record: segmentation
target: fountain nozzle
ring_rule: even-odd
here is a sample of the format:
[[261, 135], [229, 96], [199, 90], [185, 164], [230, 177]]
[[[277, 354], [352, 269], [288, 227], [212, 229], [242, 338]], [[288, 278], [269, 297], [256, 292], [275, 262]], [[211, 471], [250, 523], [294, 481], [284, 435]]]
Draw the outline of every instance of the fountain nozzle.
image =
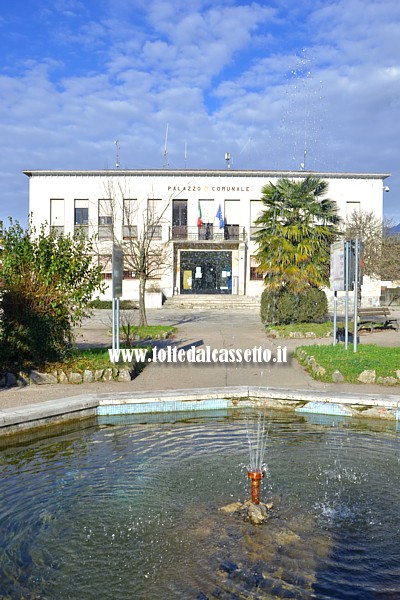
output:
[[258, 505], [260, 502], [259, 494], [260, 496], [260, 483], [261, 479], [265, 477], [265, 471], [262, 469], [254, 469], [252, 470], [248, 470], [248, 477], [251, 481], [251, 499], [253, 503]]

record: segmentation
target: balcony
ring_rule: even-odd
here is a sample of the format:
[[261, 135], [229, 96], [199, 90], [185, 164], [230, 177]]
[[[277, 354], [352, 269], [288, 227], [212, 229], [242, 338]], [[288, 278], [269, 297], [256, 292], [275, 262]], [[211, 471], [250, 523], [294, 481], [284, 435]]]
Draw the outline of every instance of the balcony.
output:
[[173, 225], [169, 231], [169, 239], [173, 241], [212, 242], [242, 242], [246, 240], [246, 235], [245, 228], [242, 228], [238, 225], [233, 225], [227, 224], [222, 228], [216, 227], [211, 224], [204, 223], [201, 227], [191, 227], [180, 225]]

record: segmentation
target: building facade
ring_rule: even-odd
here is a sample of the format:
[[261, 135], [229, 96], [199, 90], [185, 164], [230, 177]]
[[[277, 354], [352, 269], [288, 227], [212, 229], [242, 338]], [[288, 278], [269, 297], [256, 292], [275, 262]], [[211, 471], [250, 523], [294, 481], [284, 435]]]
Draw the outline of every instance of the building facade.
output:
[[[121, 243], [127, 253], [143, 235], [144, 230], [151, 231], [151, 244], [160, 251], [160, 264], [152, 272], [148, 288], [161, 290], [164, 296], [198, 294], [233, 294], [260, 297], [263, 287], [262, 275], [257, 272], [255, 233], [255, 221], [262, 210], [261, 190], [264, 185], [283, 177], [299, 180], [311, 174], [303, 171], [170, 170], [128, 170], [116, 169], [97, 171], [23, 171], [29, 178], [29, 205], [35, 227], [45, 222], [57, 231], [72, 234], [79, 226], [88, 236], [97, 235], [96, 251], [106, 279], [111, 279], [111, 251], [113, 243]], [[312, 173], [328, 182], [329, 187], [327, 196], [337, 202], [340, 216], [345, 220], [353, 211], [372, 211], [380, 219], [383, 215], [384, 181], [390, 174], [340, 173]], [[138, 299], [138, 284], [127, 258], [124, 265], [123, 299]], [[109, 285], [105, 297], [112, 297]]]

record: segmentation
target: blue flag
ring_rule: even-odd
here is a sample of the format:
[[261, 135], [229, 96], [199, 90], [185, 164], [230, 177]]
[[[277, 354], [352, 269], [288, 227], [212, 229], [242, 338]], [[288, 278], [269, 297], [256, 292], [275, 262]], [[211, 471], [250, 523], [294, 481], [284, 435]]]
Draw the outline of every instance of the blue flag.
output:
[[222, 228], [224, 227], [224, 220], [222, 214], [221, 205], [219, 205], [218, 212], [217, 210], [216, 216], [219, 220], [219, 227]]

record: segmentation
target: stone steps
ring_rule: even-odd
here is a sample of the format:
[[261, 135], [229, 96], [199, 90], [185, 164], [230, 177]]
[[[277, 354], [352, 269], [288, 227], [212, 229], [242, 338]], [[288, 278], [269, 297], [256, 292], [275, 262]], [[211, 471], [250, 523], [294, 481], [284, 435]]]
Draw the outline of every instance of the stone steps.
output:
[[164, 303], [165, 308], [187, 309], [208, 310], [247, 310], [249, 309], [260, 310], [260, 299], [254, 297], [225, 295], [221, 296], [215, 295], [178, 295], [167, 299]]

